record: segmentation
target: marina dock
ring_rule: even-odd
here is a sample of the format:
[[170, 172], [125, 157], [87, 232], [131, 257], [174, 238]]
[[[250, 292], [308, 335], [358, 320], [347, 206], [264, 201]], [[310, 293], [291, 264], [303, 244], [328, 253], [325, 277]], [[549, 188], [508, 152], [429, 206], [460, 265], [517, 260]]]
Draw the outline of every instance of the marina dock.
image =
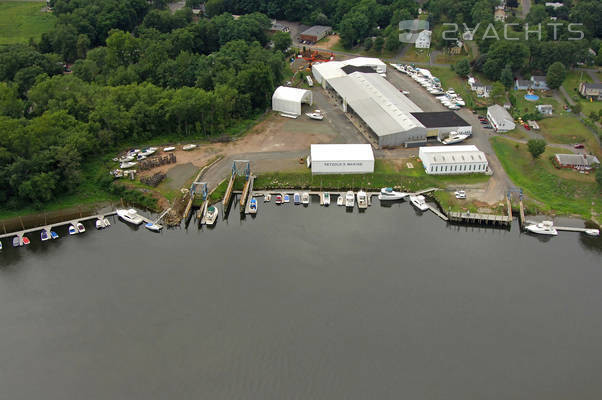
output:
[[431, 211], [436, 215], [446, 222], [449, 221], [449, 218], [444, 214], [434, 207], [430, 205], [428, 205], [430, 211]]
[[[573, 232], [584, 233], [589, 230], [587, 229], [589, 228], [568, 227], [559, 226], [553, 225], [553, 228], [557, 230], [558, 231], [562, 231]], [[539, 223], [537, 221], [533, 221], [527, 220], [526, 223], [529, 224], [535, 224]]]
[[448, 217], [450, 222], [474, 224], [493, 225], [510, 226], [512, 220], [510, 216], [506, 215], [482, 214], [478, 213], [462, 212], [449, 212]]

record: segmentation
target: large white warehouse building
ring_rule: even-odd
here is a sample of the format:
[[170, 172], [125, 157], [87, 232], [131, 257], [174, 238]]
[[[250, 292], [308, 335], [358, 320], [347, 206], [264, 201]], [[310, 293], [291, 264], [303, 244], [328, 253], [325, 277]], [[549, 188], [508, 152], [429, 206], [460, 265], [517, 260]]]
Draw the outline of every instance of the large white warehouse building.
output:
[[302, 102], [311, 105], [313, 101], [312, 91], [308, 90], [282, 86], [281, 86], [274, 91], [272, 98], [272, 109], [275, 111], [293, 115], [301, 115]]
[[484, 153], [474, 145], [454, 146], [444, 146], [420, 147], [419, 152], [419, 157], [422, 162], [427, 174], [436, 175], [455, 174], [486, 173], [488, 169], [488, 162]]
[[312, 174], [362, 174], [374, 172], [374, 156], [371, 144], [312, 144], [310, 150], [310, 155], [308, 158], [308, 165], [310, 165], [312, 170]]

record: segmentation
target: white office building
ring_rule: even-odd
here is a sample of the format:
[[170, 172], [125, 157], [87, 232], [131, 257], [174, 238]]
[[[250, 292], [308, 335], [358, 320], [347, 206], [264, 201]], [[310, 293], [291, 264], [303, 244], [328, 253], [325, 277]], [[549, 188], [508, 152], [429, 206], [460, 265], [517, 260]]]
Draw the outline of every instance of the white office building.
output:
[[419, 147], [419, 157], [423, 164], [426, 173], [432, 175], [448, 175], [478, 173], [486, 173], [488, 170], [488, 162], [484, 153], [474, 145], [454, 146], [445, 146]]
[[310, 150], [310, 154], [307, 160], [308, 165], [312, 170], [312, 174], [365, 174], [374, 172], [374, 156], [372, 148], [370, 144], [312, 144]]

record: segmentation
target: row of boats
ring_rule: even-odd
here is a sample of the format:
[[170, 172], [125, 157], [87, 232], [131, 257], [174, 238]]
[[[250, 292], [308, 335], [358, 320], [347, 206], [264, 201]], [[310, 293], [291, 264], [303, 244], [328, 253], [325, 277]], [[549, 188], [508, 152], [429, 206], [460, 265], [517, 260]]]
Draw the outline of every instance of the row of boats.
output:
[[[155, 154], [159, 149], [155, 147], [149, 147], [142, 149], [132, 149], [126, 152], [123, 156], [114, 158], [113, 161], [120, 163], [120, 169], [128, 169], [136, 166], [138, 162], [143, 160]], [[187, 151], [193, 150], [199, 147], [195, 144], [188, 144], [183, 146], [182, 145], [182, 150]], [[169, 146], [162, 148], [163, 152], [171, 152], [176, 150], [176, 146]]]

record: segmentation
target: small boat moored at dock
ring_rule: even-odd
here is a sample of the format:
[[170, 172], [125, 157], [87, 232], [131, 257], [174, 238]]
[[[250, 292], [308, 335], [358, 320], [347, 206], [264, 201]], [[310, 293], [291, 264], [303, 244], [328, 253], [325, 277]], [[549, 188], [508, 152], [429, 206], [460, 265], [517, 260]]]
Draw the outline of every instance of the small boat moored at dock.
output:
[[283, 200], [282, 195], [276, 195], [275, 199], [275, 203], [279, 205], [283, 203]]
[[101, 230], [99, 229], [104, 229], [106, 227], [104, 222], [105, 221], [101, 219], [97, 219], [95, 223], [96, 229]]
[[23, 235], [22, 240], [23, 245], [29, 245], [30, 243], [30, 241], [28, 237]]
[[283, 202], [285, 203], [289, 203], [290, 201], [290, 196], [288, 194], [284, 194], [283, 197]]
[[252, 198], [250, 202], [249, 207], [252, 211], [257, 211], [257, 200], [254, 198]]
[[343, 206], [344, 204], [344, 197], [341, 195], [340, 194], [337, 198], [337, 205], [339, 206]]
[[348, 191], [345, 196], [345, 206], [349, 208], [353, 208], [355, 204], [355, 196], [353, 192], [354, 191]]
[[22, 245], [21, 239], [18, 236], [13, 238], [13, 247], [21, 247]]
[[301, 200], [302, 204], [307, 205], [309, 204], [310, 200], [310, 196], [308, 192], [303, 192], [301, 198]]
[[214, 225], [217, 219], [219, 212], [217, 208], [213, 206], [209, 206], [207, 209], [206, 217], [206, 225], [210, 225], [210, 226]]
[[51, 239], [51, 238], [47, 230], [45, 229], [44, 228], [41, 232], [40, 237], [41, 235], [41, 241], [47, 241]]
[[145, 228], [151, 231], [156, 232], [160, 232], [163, 228], [163, 226], [152, 222], [150, 222], [145, 224]]
[[394, 191], [393, 188], [387, 187], [389, 188], [382, 188], [381, 191], [378, 196], [378, 199], [382, 201], [382, 200], [389, 201], [401, 200], [405, 198], [408, 194], [407, 193]]
[[84, 226], [81, 222], [78, 222], [77, 225], [77, 229], [79, 233], [84, 233], [86, 230]]
[[293, 196], [293, 201], [295, 205], [297, 205], [301, 203], [301, 198], [299, 193], [297, 192], [295, 192]]
[[525, 227], [526, 230], [532, 233], [545, 235], [556, 236], [558, 233], [554, 227], [552, 221], [543, 221], [536, 224], [532, 224]]
[[271, 195], [270, 193], [266, 193], [264, 197], [264, 202], [270, 202], [271, 200]]
[[324, 192], [323, 195], [323, 205], [326, 206], [330, 205], [330, 194], [328, 192]]
[[1, 251], [3, 247], [2, 248], [2, 243], [0, 240], [0, 251]]
[[69, 235], [74, 235], [78, 233], [78, 231], [76, 227], [72, 224], [70, 224], [68, 229]]
[[368, 206], [367, 195], [365, 191], [360, 190], [359, 192], [358, 190], [357, 196], [358, 208], [362, 209], [366, 209]]
[[600, 235], [600, 231], [597, 229], [587, 229], [583, 232], [587, 235], [590, 236], [598, 236]]
[[425, 201], [425, 197], [421, 195], [415, 196], [411, 195], [410, 197], [410, 201], [412, 204], [414, 206], [421, 211], [425, 211], [428, 210], [428, 206]]
[[51, 238], [54, 240], [54, 239], [58, 239], [59, 237], [59, 235], [54, 231], [50, 231]]
[[121, 209], [116, 211], [117, 215], [124, 221], [135, 225], [139, 225], [143, 223], [144, 221], [142, 217], [138, 215], [136, 210], [134, 209], [124, 210], [126, 209]]

